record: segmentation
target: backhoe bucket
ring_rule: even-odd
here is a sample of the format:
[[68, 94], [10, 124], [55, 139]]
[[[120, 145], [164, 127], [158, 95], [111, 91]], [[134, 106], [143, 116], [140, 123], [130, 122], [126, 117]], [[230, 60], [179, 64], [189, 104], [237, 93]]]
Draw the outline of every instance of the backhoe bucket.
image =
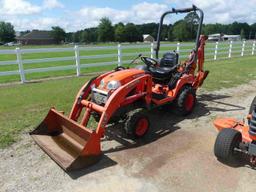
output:
[[197, 89], [197, 88], [201, 87], [204, 81], [207, 77], [209, 73], [209, 71], [201, 71], [197, 73], [195, 82], [194, 82], [192, 86]]
[[63, 114], [59, 112], [54, 109], [51, 109], [46, 117], [40, 125], [33, 131], [30, 134], [37, 144], [62, 168], [67, 171], [83, 168], [91, 165], [97, 162], [100, 158], [101, 153], [100, 146], [100, 137], [93, 131], [64, 116]]

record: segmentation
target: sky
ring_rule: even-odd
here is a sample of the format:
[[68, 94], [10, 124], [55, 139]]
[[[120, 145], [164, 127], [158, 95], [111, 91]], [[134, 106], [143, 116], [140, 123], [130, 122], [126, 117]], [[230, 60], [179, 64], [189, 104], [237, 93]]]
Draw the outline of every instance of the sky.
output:
[[[152, 22], [158, 22], [162, 13], [169, 10], [173, 7], [178, 8], [190, 7], [194, 4], [202, 9], [205, 14], [205, 18], [204, 23], [221, 23], [225, 24], [234, 22], [234, 21], [251, 23], [256, 23], [256, 0], [0, 0], [0, 21], [11, 22], [14, 26], [16, 31], [30, 30], [34, 29], [47, 30], [51, 29], [51, 26], [59, 26], [63, 28], [68, 32], [96, 26], [99, 24], [99, 20], [103, 17], [107, 17], [111, 20], [113, 24], [120, 22], [126, 23], [131, 22], [138, 24]], [[176, 16], [175, 20], [180, 18]]]

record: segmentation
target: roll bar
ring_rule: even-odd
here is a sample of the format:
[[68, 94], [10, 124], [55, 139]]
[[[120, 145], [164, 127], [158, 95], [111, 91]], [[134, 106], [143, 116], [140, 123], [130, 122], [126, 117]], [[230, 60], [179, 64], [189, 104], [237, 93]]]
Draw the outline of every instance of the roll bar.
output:
[[157, 37], [157, 45], [155, 49], [155, 53], [157, 60], [159, 56], [160, 45], [161, 35], [163, 25], [163, 21], [166, 15], [171, 14], [177, 13], [175, 14], [182, 13], [188, 13], [194, 11], [194, 12], [198, 11], [200, 14], [199, 24], [198, 27], [196, 39], [195, 50], [196, 54], [197, 53], [199, 45], [199, 40], [202, 29], [203, 19], [204, 19], [204, 15], [203, 11], [194, 5], [193, 4], [191, 8], [178, 9], [172, 8], [172, 10], [166, 12], [161, 16], [159, 25]]

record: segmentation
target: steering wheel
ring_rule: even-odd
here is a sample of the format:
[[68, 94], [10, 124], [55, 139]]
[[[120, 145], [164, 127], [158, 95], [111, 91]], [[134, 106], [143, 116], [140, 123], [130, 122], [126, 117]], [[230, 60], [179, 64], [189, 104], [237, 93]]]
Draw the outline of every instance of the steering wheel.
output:
[[156, 67], [158, 65], [158, 61], [155, 59], [148, 57], [141, 57], [142, 62], [144, 63], [149, 67]]
[[119, 66], [115, 68], [115, 71], [120, 71], [126, 69], [126, 68], [122, 66]]

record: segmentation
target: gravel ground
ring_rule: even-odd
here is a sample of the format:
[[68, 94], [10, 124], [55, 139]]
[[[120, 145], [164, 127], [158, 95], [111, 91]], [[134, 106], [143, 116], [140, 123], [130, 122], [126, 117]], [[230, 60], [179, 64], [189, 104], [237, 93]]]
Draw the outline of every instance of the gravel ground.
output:
[[228, 166], [217, 161], [213, 154], [213, 147], [217, 132], [212, 125], [212, 121], [218, 116], [231, 116], [241, 118], [246, 116], [251, 101], [255, 95], [256, 81], [253, 81], [248, 84], [233, 88], [208, 93], [208, 92], [199, 91], [198, 98], [198, 104], [193, 114], [184, 119], [162, 111], [154, 111], [151, 115], [151, 131], [145, 139], [136, 143], [128, 140], [122, 139], [118, 127], [115, 135], [112, 131], [112, 127], [108, 133], [109, 139], [102, 144], [105, 154], [99, 163], [87, 169], [67, 174], [48, 157], [31, 139], [27, 133], [23, 134], [20, 141], [5, 149], [0, 150], [0, 191], [12, 192], [17, 191], [31, 192], [36, 191], [72, 191], [76, 192], [89, 191], [145, 191], [149, 192], [166, 191], [213, 191], [255, 191], [256, 187], [255, 181], [256, 177], [255, 171], [247, 165], [242, 163], [236, 166]]

